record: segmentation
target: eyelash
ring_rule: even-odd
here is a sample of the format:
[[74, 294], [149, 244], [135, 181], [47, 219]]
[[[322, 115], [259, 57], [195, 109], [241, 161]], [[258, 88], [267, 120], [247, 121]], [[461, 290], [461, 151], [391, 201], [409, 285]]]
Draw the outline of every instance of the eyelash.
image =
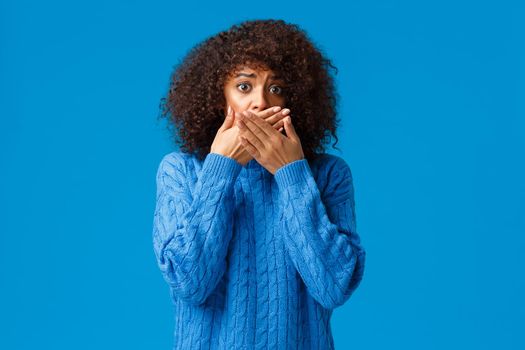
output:
[[[280, 93], [277, 93], [277, 95], [282, 95], [285, 89], [284, 87], [277, 85], [273, 85], [270, 87], [278, 87], [282, 90], [281, 91]], [[244, 85], [249, 85], [251, 86], [249, 82], [241, 82], [237, 84], [236, 87], [239, 88], [239, 86]], [[247, 91], [238, 90], [242, 92], [242, 93], [246, 93]]]

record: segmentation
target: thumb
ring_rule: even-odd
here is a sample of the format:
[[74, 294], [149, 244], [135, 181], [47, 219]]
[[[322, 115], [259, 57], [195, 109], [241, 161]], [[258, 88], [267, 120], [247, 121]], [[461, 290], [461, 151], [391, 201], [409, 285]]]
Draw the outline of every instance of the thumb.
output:
[[227, 115], [226, 116], [220, 128], [221, 131], [229, 128], [232, 127], [234, 121], [233, 114], [233, 109], [228, 105]]
[[296, 141], [300, 139], [299, 138], [291, 121], [290, 115], [284, 119], [284, 126], [286, 133], [286, 135]]

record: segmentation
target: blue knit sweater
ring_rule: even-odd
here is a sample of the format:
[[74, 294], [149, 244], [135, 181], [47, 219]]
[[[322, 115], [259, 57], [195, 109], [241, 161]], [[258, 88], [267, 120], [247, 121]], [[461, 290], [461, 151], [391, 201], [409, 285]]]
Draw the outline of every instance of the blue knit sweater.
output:
[[285, 164], [273, 175], [253, 159], [244, 167], [234, 159], [211, 152], [202, 160], [183, 152], [175, 151], [163, 156], [157, 171], [157, 188], [153, 230], [153, 245], [157, 263], [168, 285], [175, 312], [174, 349], [334, 349], [330, 323], [333, 309], [343, 304], [360, 284], [364, 271], [365, 251], [356, 232], [353, 182], [350, 168], [342, 158], [325, 153], [320, 159], [309, 162], [304, 159]]

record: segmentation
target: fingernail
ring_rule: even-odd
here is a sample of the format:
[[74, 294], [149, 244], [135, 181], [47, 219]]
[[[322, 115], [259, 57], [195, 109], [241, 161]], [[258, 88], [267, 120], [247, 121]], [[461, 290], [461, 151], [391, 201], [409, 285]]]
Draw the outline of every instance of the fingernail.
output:
[[281, 108], [280, 106], [279, 106], [277, 106], [273, 108], [273, 112], [277, 112], [282, 109]]
[[290, 111], [290, 110], [286, 108], [282, 110], [282, 114], [285, 115], [287, 115]]
[[227, 115], [230, 115], [231, 111], [231, 107], [228, 105]]

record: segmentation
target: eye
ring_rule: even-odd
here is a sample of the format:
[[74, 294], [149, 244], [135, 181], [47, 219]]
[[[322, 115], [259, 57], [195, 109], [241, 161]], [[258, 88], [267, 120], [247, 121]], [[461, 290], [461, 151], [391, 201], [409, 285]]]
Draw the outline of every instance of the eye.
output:
[[277, 94], [280, 95], [283, 93], [283, 88], [277, 85], [274, 85], [270, 87], [270, 89], [272, 92]]
[[241, 82], [243, 83], [240, 83], [236, 85], [238, 89], [242, 92], [246, 92], [250, 89], [248, 88], [244, 88], [244, 89], [241, 87], [250, 87], [250, 84], [246, 82]]

